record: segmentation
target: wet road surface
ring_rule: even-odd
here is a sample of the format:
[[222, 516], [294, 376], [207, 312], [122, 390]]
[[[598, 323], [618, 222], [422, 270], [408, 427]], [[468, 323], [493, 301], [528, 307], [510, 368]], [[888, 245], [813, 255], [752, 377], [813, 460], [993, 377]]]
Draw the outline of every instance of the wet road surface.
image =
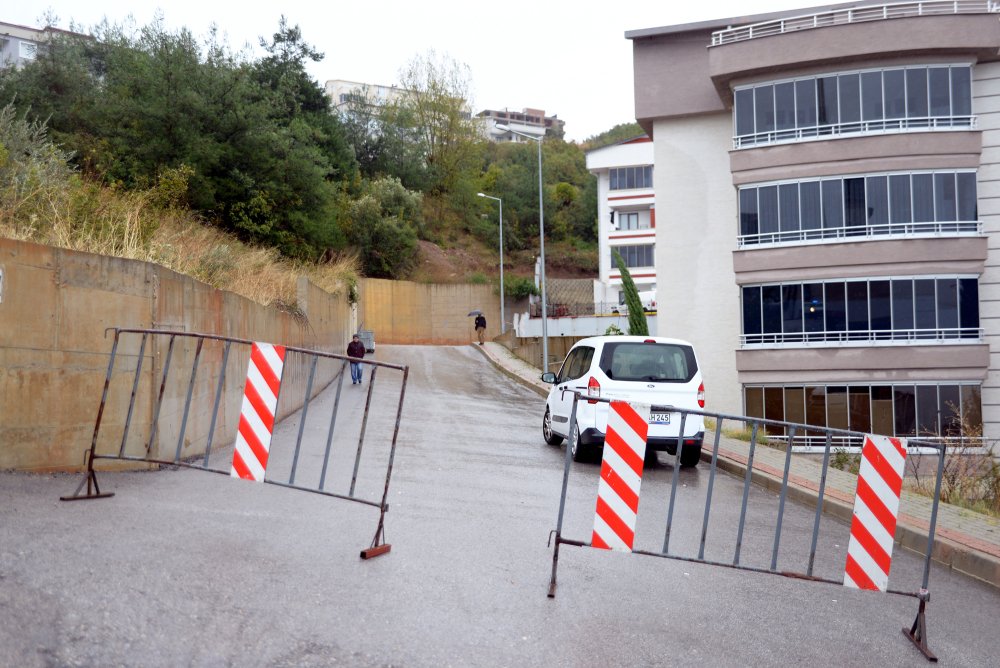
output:
[[[540, 431], [543, 400], [498, 372], [472, 347], [379, 346], [377, 359], [409, 365], [410, 372], [385, 524], [391, 553], [365, 562], [357, 557], [374, 535], [378, 512], [370, 506], [188, 470], [101, 474], [101, 487], [117, 493], [110, 499], [60, 504], [57, 498], [75, 488], [76, 476], [0, 475], [0, 666], [582, 666], [763, 665], [916, 666], [925, 661], [900, 632], [916, 614], [916, 600], [688, 562], [562, 546], [556, 598], [546, 598], [553, 550], [545, 544], [556, 522], [565, 450], [543, 444]], [[996, 665], [1000, 592], [936, 568], [931, 573], [927, 628], [931, 647], [948, 666]], [[380, 370], [356, 490], [361, 498], [380, 499], [400, 374]], [[649, 465], [643, 478], [636, 547], [658, 551], [662, 546], [672, 470], [666, 457]], [[682, 469], [670, 550], [683, 555], [696, 553], [708, 468]], [[707, 557], [731, 562], [743, 480], [720, 474], [716, 479]], [[753, 488], [741, 562], [767, 567], [771, 556], [777, 496]], [[564, 536], [588, 541], [592, 527], [598, 466], [572, 465]], [[311, 405], [297, 471], [301, 483], [319, 475], [334, 387]], [[804, 570], [811, 533], [812, 509], [788, 503], [778, 569]], [[822, 525], [817, 563], [819, 574], [835, 579], [843, 565], [848, 527], [830, 520]], [[338, 436], [329, 484], [340, 490], [349, 484], [358, 428], [355, 422]], [[903, 590], [919, 587], [921, 562], [902, 552], [895, 558], [890, 584]], [[364, 386], [343, 386], [340, 415], [359, 417], [371, 375]], [[275, 445], [269, 475], [287, 475], [291, 454]], [[274, 443], [293, 443], [299, 426], [295, 415], [278, 426]]]

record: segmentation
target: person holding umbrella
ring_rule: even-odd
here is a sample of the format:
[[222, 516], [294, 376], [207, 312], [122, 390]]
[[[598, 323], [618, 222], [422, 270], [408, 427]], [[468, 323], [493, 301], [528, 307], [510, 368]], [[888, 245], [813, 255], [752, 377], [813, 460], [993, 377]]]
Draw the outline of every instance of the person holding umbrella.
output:
[[484, 345], [485, 338], [486, 320], [483, 314], [480, 310], [474, 310], [468, 314], [471, 316], [474, 315], [476, 316], [474, 324], [478, 337], [478, 342], [480, 346]]

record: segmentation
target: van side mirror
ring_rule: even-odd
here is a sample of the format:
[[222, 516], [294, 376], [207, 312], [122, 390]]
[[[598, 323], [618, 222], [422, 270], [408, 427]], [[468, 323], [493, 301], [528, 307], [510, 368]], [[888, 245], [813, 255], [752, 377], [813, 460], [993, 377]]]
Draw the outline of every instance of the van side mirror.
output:
[[556, 377], [555, 373], [551, 372], [546, 372], [541, 375], [541, 380], [546, 383], [552, 384], [556, 383]]

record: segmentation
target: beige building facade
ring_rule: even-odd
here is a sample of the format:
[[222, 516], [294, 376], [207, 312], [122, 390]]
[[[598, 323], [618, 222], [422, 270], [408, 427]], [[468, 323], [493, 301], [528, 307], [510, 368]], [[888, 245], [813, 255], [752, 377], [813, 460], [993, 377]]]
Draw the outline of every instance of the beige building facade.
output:
[[997, 255], [1000, 213], [1000, 63], [1000, 17], [991, 2], [860, 2], [627, 32], [634, 51], [636, 118], [654, 141], [659, 332], [695, 341], [703, 365], [709, 405], [713, 410], [897, 436], [970, 436], [1000, 437], [1000, 310], [1000, 259]]

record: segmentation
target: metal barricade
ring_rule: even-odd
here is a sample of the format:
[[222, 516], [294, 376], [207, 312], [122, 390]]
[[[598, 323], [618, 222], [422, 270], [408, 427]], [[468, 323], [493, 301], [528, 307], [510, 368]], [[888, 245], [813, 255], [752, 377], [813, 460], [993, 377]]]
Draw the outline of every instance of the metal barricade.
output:
[[[831, 465], [831, 454], [839, 449], [832, 443], [835, 436], [863, 440], [866, 434], [802, 424], [670, 407], [671, 413], [678, 415], [680, 421], [673, 466], [662, 548], [658, 550], [630, 548], [631, 553], [782, 576], [811, 582], [844, 585], [845, 581], [819, 574], [816, 567], [818, 538], [827, 492], [827, 481]], [[797, 568], [778, 567], [782, 544], [782, 527], [788, 497], [793, 445], [796, 433], [821, 434], [825, 440], [807, 561]], [[709, 535], [713, 490], [716, 480], [723, 426], [726, 421], [744, 426], [750, 434], [733, 558], [725, 561], [706, 557], [706, 543]], [[671, 544], [672, 535], [679, 527], [675, 521], [678, 489], [680, 485], [680, 465], [686, 421], [692, 414], [715, 420], [714, 440], [712, 445], [708, 481], [705, 487], [704, 508], [700, 527], [689, 527], [698, 531], [697, 550], [686, 554]], [[780, 447], [785, 451], [769, 565], [754, 565], [741, 562], [747, 538], [748, 501], [754, 474], [754, 455], [766, 437], [766, 428], [788, 436]], [[929, 596], [928, 585], [944, 466], [946, 444], [915, 439], [907, 439], [910, 449], [936, 453], [937, 460], [935, 488], [925, 549], [922, 553], [923, 565], [921, 584], [918, 591], [885, 587], [882, 592], [919, 599], [918, 611], [912, 626], [901, 630], [930, 661], [938, 661], [927, 645], [925, 612]], [[573, 449], [567, 445], [556, 528], [550, 533], [550, 542], [554, 547], [548, 597], [555, 597], [560, 545], [594, 547], [593, 541], [568, 538], [563, 533]], [[575, 392], [567, 433], [573, 434], [577, 418], [578, 401], [613, 403], [611, 399], [586, 396]]]
[[[113, 328], [114, 338], [90, 447], [85, 453], [85, 476], [72, 495], [61, 497], [65, 501], [111, 497], [115, 493], [101, 492], [94, 465], [96, 460], [116, 460], [154, 466], [182, 467], [235, 476], [235, 459], [229, 456], [242, 425], [248, 401], [251, 351], [259, 345], [252, 341], [223, 336], [152, 329]], [[343, 355], [295, 347], [283, 347], [285, 380], [279, 379], [279, 387], [304, 385], [304, 397], [275, 393], [274, 418], [285, 405], [287, 414], [298, 412], [298, 428], [294, 445], [275, 439], [266, 446], [265, 469], [259, 482], [349, 501], [380, 509], [374, 539], [360, 555], [364, 560], [387, 552], [392, 548], [385, 540], [385, 517], [409, 367], [371, 360], [353, 360]], [[349, 361], [360, 362], [368, 377], [359, 424], [346, 423], [341, 411], [344, 381]], [[324, 445], [302, 439], [311, 405], [325, 386], [336, 384]], [[396, 400], [394, 423], [381, 422], [382, 432], [375, 435], [389, 441], [388, 446], [368, 455], [376, 464], [362, 469], [367, 436], [370, 442], [372, 406], [376, 395], [380, 406]], [[383, 391], [379, 371], [401, 371], [398, 383], [391, 377]], [[349, 461], [342, 468], [331, 467], [338, 454]], [[211, 405], [210, 413], [196, 408]], [[134, 432], [146, 430], [141, 439]]]

